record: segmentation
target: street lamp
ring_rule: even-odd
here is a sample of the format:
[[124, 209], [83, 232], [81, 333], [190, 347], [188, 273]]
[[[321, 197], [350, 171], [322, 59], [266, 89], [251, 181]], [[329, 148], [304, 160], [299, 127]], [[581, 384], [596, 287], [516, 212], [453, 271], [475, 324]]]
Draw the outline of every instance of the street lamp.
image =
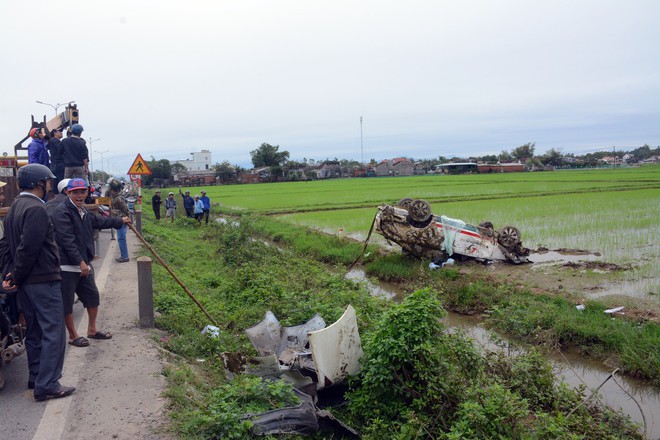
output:
[[95, 139], [89, 138], [90, 148], [89, 147], [90, 157], [90, 185], [93, 181], [93, 157], [92, 153], [93, 149], [92, 148], [93, 142], [101, 140], [100, 138]]
[[76, 102], [74, 101], [70, 101], [67, 103], [58, 103], [54, 105], [52, 104], [40, 101], [36, 100], [38, 101], [34, 101], [37, 103], [50, 106], [54, 109], [56, 117], [57, 115], [57, 109], [62, 106], [67, 105], [71, 105], [69, 104]]
[[103, 154], [108, 152], [111, 150], [105, 150], [103, 151], [95, 151], [95, 153], [100, 155], [101, 157], [101, 169], [104, 170], [103, 163]]

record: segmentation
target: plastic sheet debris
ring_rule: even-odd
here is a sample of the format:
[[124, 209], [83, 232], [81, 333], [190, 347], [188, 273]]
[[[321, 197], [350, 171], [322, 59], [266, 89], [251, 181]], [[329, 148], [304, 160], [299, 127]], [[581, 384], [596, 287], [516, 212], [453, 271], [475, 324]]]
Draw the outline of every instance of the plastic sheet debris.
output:
[[608, 314], [612, 314], [615, 313], [622, 311], [625, 307], [623, 306], [622, 306], [614, 308], [605, 310], [604, 313]]
[[220, 328], [217, 327], [212, 325], [208, 325], [206, 326], [205, 326], [201, 333], [215, 338], [219, 338], [220, 334]]
[[442, 266], [437, 264], [433, 262], [431, 262], [428, 267], [430, 268], [428, 269], [434, 270], [442, 267]]
[[581, 311], [586, 309], [584, 304], [578, 304], [580, 305], [576, 305], [576, 309]]

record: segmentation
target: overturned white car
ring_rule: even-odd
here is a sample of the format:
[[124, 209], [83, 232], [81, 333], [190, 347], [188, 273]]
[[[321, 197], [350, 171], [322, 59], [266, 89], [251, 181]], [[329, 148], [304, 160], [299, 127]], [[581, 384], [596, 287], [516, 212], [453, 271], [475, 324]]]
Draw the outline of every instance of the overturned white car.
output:
[[444, 261], [455, 254], [482, 260], [497, 260], [506, 261], [516, 264], [526, 263], [530, 250], [522, 246], [520, 232], [516, 227], [506, 225], [496, 231], [491, 222], [485, 221], [476, 226], [444, 216], [436, 216], [431, 213], [430, 205], [425, 200], [401, 199], [396, 205], [381, 205], [375, 219], [374, 229], [389, 241], [396, 243], [406, 252], [420, 258], [430, 258]]

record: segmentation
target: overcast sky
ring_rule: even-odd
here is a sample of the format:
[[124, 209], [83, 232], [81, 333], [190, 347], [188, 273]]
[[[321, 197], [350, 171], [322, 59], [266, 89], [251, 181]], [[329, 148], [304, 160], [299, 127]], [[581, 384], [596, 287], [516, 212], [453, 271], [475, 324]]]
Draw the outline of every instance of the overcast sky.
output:
[[31, 114], [39, 119], [54, 116], [54, 109], [35, 100], [56, 104], [76, 100], [86, 139], [100, 139], [91, 144], [93, 167], [124, 175], [138, 152], [146, 159], [187, 159], [193, 151], [211, 150], [213, 163], [225, 161], [251, 168], [250, 152], [266, 142], [290, 152], [290, 159], [385, 159], [403, 156], [417, 159], [494, 154], [534, 141], [539, 154], [553, 147], [565, 153], [583, 153], [615, 147], [659, 146], [660, 138], [660, 1], [655, 0], [341, 1], [216, 0], [2, 1], [0, 8], [0, 135], [2, 150], [13, 154], [13, 145], [29, 131]]

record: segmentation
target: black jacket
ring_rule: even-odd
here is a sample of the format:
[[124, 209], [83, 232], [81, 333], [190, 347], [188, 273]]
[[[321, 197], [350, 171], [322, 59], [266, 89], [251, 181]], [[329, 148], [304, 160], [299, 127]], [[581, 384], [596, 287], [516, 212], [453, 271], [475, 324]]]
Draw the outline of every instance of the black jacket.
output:
[[47, 144], [47, 148], [50, 154], [50, 159], [51, 163], [59, 163], [63, 162], [63, 157], [61, 143], [60, 139], [52, 137]]
[[54, 237], [53, 225], [46, 211], [44, 203], [37, 197], [29, 194], [21, 194], [15, 200], [6, 216], [4, 223], [4, 235], [0, 243], [0, 260], [3, 266], [3, 274], [12, 273], [16, 285], [41, 283], [60, 280], [60, 265], [57, 246]]
[[60, 142], [60, 149], [62, 153], [64, 165], [66, 167], [80, 167], [84, 165], [84, 161], [89, 159], [89, 153], [84, 139], [72, 136], [64, 139]]
[[55, 230], [55, 237], [59, 250], [59, 255], [62, 265], [73, 265], [78, 266], [83, 259], [87, 265], [93, 260], [95, 253], [93, 237], [93, 229], [121, 228], [123, 222], [121, 218], [104, 218], [88, 211], [84, 207], [85, 215], [81, 219], [78, 209], [69, 198], [58, 205], [51, 215]]

